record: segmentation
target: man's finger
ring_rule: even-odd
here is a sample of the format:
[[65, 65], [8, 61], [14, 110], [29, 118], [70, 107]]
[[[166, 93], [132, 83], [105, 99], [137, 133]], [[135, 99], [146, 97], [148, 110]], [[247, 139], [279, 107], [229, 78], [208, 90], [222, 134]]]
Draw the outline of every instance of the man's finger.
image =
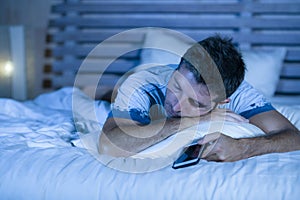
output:
[[209, 155], [205, 157], [202, 157], [206, 159], [204, 160], [211, 161], [219, 161], [219, 156], [218, 158], [217, 154], [213, 154]]
[[220, 137], [221, 135], [221, 133], [219, 132], [213, 132], [215, 133], [211, 133], [206, 135], [201, 139], [197, 142], [200, 144], [204, 144], [214, 141]]
[[217, 132], [213, 133], [207, 135], [202, 139], [198, 141], [199, 144], [206, 145], [206, 146], [203, 153], [201, 157], [203, 158], [208, 156], [212, 150], [213, 150], [221, 135], [221, 133]]

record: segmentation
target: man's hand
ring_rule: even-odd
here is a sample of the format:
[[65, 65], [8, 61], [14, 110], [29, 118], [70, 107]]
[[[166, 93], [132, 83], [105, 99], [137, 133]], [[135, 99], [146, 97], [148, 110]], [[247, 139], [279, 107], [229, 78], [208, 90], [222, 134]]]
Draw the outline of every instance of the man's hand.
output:
[[216, 133], [209, 134], [207, 135], [202, 139], [197, 142], [200, 144], [208, 144], [201, 157], [209, 161], [230, 162], [242, 159], [248, 156], [244, 155], [244, 150], [247, 149], [245, 144], [244, 144], [240, 141], [238, 139], [234, 139], [219, 132], [214, 132]]
[[300, 131], [293, 129], [283, 129], [285, 130], [275, 131], [264, 136], [257, 137], [251, 138], [245, 138], [235, 139], [225, 135], [219, 132], [213, 133], [207, 135], [202, 139], [197, 142], [200, 144], [208, 144], [201, 157], [209, 161], [226, 162], [231, 162], [251, 157], [269, 153], [275, 153], [287, 152], [291, 151], [300, 150]]
[[264, 131], [266, 134], [265, 136], [261, 136], [250, 138], [246, 138], [234, 139], [230, 137], [220, 133], [214, 133], [206, 135], [203, 139], [199, 140], [198, 144], [210, 144], [204, 152], [202, 157], [210, 161], [219, 161], [226, 162], [235, 161], [269, 153], [274, 153], [287, 152], [296, 150], [300, 150], [300, 133], [298, 129], [282, 115], [278, 111], [272, 110], [255, 115], [250, 118], [249, 123], [255, 125]]
[[198, 117], [189, 117], [181, 118], [181, 126], [184, 130], [184, 128], [188, 128], [192, 126], [200, 124], [204, 122], [223, 121], [233, 122], [240, 123], [249, 123], [249, 120], [240, 115], [237, 114], [227, 109], [215, 109], [205, 115]]
[[242, 116], [235, 113], [230, 110], [226, 109], [220, 109], [216, 108], [209, 113], [201, 117], [205, 118], [204, 119], [204, 121], [211, 121], [209, 120], [216, 121], [222, 121], [239, 122], [244, 122], [248, 123], [250, 121]]

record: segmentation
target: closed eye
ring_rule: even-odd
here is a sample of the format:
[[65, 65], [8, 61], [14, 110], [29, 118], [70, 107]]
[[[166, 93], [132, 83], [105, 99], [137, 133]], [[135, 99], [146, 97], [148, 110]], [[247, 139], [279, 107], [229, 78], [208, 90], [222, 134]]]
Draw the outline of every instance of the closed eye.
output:
[[194, 107], [200, 108], [204, 108], [207, 106], [191, 98], [188, 99], [188, 100], [190, 104]]

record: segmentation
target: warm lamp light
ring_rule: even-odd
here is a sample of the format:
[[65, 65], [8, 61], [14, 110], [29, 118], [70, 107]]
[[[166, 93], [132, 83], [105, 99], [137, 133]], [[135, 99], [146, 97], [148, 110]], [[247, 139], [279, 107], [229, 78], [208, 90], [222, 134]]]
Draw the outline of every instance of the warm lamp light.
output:
[[3, 74], [6, 76], [11, 76], [11, 75], [13, 71], [13, 67], [14, 69], [12, 62], [11, 61], [7, 61], [4, 66], [3, 70]]

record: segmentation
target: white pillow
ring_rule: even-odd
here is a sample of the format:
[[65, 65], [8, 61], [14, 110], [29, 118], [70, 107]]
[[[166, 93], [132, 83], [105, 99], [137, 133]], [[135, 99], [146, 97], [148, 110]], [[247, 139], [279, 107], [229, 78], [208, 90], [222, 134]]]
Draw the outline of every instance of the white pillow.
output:
[[[241, 51], [244, 60], [247, 68], [245, 79], [248, 82], [263, 93], [265, 96], [270, 97], [274, 95], [279, 79], [282, 66], [286, 51], [284, 48], [279, 48], [274, 50], [249, 50]], [[171, 32], [153, 30], [147, 33], [145, 38], [144, 47], [149, 47], [142, 50], [141, 56], [141, 64], [144, 65], [153, 63], [162, 64], [177, 64], [180, 62], [180, 58], [191, 45], [196, 42], [187, 36], [185, 37], [181, 34], [175, 34]], [[154, 49], [149, 49], [150, 46]], [[175, 54], [171, 52], [178, 52]]]
[[243, 59], [246, 65], [247, 69], [245, 76], [245, 80], [253, 86], [260, 91], [267, 97], [272, 97], [275, 93], [280, 76], [280, 73], [282, 68], [283, 62], [286, 52], [287, 51], [283, 48], [272, 50], [254, 50], [242, 51]]
[[166, 29], [158, 29], [154, 28], [147, 31], [143, 47], [144, 48], [141, 54], [141, 60], [140, 64], [151, 64], [155, 63], [164, 65], [165, 64], [176, 64], [180, 62], [181, 57], [192, 44], [197, 42], [182, 33]]

